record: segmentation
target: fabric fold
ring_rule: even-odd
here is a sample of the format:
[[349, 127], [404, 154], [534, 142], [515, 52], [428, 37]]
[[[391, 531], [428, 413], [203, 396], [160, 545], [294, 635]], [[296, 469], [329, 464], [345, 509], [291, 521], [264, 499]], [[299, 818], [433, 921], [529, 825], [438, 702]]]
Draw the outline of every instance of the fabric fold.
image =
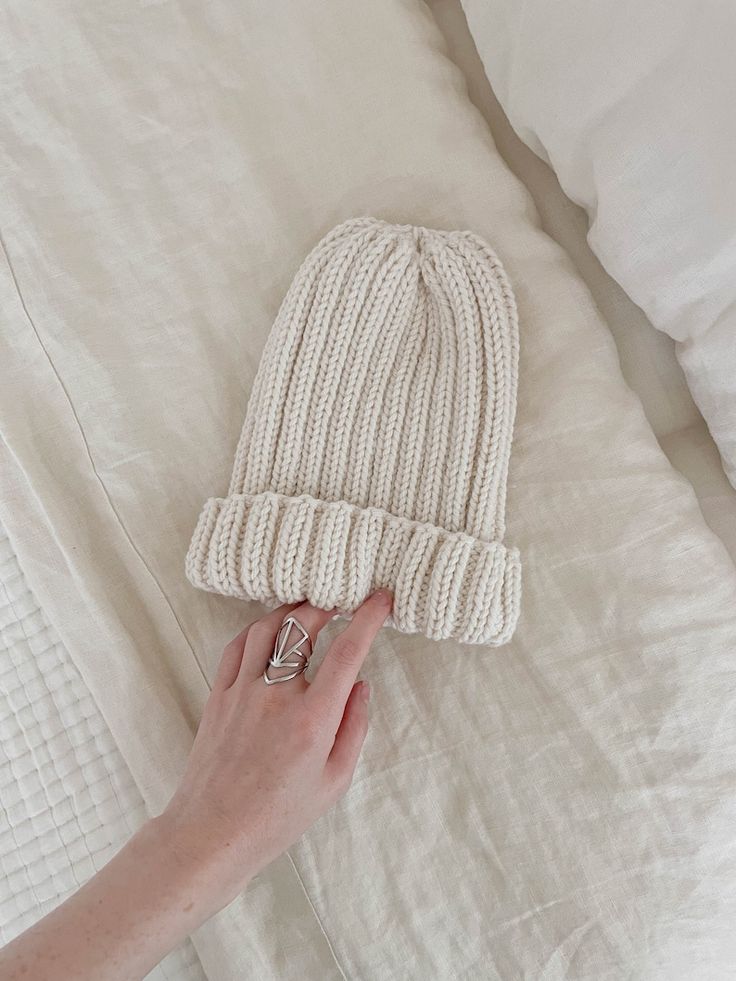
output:
[[268, 605], [297, 602], [306, 599], [317, 607], [351, 613], [374, 588], [388, 587], [395, 595], [395, 610], [388, 623], [405, 633], [423, 633], [436, 641], [452, 637], [464, 643], [502, 644], [509, 639], [518, 621], [521, 589], [521, 564], [517, 549], [395, 515], [374, 507], [361, 508], [344, 501], [327, 502], [305, 495], [291, 497], [270, 492], [209, 499], [203, 508], [186, 558], [186, 573], [193, 586], [243, 599], [255, 598]]

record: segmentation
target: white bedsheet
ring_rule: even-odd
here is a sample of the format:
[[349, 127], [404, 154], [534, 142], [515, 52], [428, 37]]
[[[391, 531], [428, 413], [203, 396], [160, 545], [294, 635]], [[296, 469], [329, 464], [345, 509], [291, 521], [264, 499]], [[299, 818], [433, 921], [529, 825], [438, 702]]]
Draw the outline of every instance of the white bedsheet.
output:
[[529, 196], [503, 165], [423, 3], [276, 5], [241, 10], [224, 3], [97, 7], [65, 0], [56, 4], [14, 4], [7, 25], [18, 51], [1, 82], [13, 125], [3, 151], [9, 180], [2, 186], [6, 261], [0, 272], [7, 384], [0, 392], [4, 519], [30, 584], [96, 699], [150, 811], [162, 806], [177, 781], [220, 647], [258, 608], [194, 592], [183, 577], [183, 557], [202, 497], [227, 477], [255, 367], [276, 308], [302, 256], [324, 231], [351, 213], [476, 230], [496, 247], [516, 289], [522, 333], [519, 413], [509, 489], [509, 538], [520, 543], [525, 561], [524, 609], [514, 643], [493, 653], [383, 633], [365, 669], [373, 687], [372, 726], [354, 785], [346, 799], [193, 939], [209, 978], [390, 979], [406, 977], [575, 979], [730, 977], [735, 954], [736, 876], [733, 729], [736, 574], [723, 546], [704, 524], [691, 488], [672, 470], [622, 375], [611, 336], [568, 258], [540, 229]]

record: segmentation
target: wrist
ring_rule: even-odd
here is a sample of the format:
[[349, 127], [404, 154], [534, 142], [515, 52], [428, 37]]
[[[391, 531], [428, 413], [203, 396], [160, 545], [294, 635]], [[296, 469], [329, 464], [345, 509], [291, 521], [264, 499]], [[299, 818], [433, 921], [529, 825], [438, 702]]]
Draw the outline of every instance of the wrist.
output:
[[219, 911], [245, 889], [252, 876], [248, 867], [233, 854], [229, 842], [217, 841], [209, 828], [192, 824], [167, 808], [161, 815], [148, 820], [138, 833], [143, 849], [160, 868], [162, 874], [176, 883], [182, 894], [191, 895], [192, 911], [200, 922]]

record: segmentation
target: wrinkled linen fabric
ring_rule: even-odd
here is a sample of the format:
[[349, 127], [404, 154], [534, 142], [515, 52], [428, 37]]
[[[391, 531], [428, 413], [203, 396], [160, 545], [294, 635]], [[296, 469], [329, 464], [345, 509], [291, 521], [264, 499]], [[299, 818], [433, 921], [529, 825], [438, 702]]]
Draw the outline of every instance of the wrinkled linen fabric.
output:
[[493, 88], [518, 134], [554, 168], [566, 193], [586, 210], [590, 220], [589, 243], [604, 266], [657, 326], [677, 341], [677, 353], [693, 395], [719, 447], [725, 471], [736, 488], [736, 195], [733, 174], [736, 151], [736, 116], [733, 110], [736, 69], [733, 53], [736, 7], [716, 0], [655, 0], [640, 4], [570, 2], [562, 5], [537, 2], [519, 4], [510, 0], [462, 0], [469, 24]]
[[642, 310], [605, 271], [587, 243], [588, 217], [562, 190], [552, 169], [520, 139], [510, 124], [494, 94], [479, 55], [460, 0], [431, 0], [430, 6], [446, 40], [448, 51], [467, 79], [469, 95], [490, 126], [498, 150], [505, 162], [530, 192], [544, 230], [566, 250], [591, 293], [616, 342], [623, 377], [639, 397], [649, 423], [672, 465], [691, 482], [706, 522], [722, 541], [736, 562], [736, 489], [728, 482], [717, 447], [691, 395], [671, 337], [655, 329]]
[[2, 517], [30, 585], [84, 677], [152, 813], [164, 805], [181, 772], [221, 647], [261, 607], [195, 591], [183, 576], [183, 558], [201, 502], [218, 485], [224, 493], [256, 366], [279, 303], [305, 252], [337, 222], [357, 213], [440, 228], [470, 228], [492, 243], [508, 273], [519, 305], [521, 344], [518, 411], [508, 488], [508, 538], [519, 545], [525, 569], [524, 605], [514, 641], [494, 650], [382, 632], [362, 672], [372, 685], [371, 728], [352, 788], [339, 805], [193, 938], [205, 971], [211, 979], [478, 978], [482, 979], [729, 978], [735, 958], [734, 731], [736, 572], [722, 545], [705, 526], [689, 484], [672, 470], [621, 375], [612, 339], [566, 255], [540, 231], [530, 197], [503, 165], [424, 4], [200, 5], [189, 3], [91, 5], [63, 2], [5, 6], [3, 32], [13, 45], [1, 79], [7, 125], [3, 147], [2, 385]]

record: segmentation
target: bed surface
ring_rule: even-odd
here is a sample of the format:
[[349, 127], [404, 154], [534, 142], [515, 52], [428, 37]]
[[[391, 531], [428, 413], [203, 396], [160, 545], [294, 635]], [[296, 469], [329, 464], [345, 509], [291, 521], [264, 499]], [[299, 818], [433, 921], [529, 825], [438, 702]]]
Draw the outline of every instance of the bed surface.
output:
[[[123, 813], [163, 806], [182, 767], [218, 652], [257, 607], [193, 593], [183, 576], [183, 557], [201, 502], [219, 479], [225, 485], [259, 352], [285, 287], [306, 250], [339, 219], [359, 212], [442, 227], [471, 226], [499, 250], [517, 291], [523, 331], [520, 409], [509, 491], [509, 538], [521, 546], [525, 564], [522, 622], [512, 646], [471, 658], [463, 647], [383, 634], [365, 670], [373, 689], [373, 724], [354, 786], [341, 805], [193, 939], [210, 978], [465, 978], [613, 979], [632, 971], [651, 981], [687, 977], [727, 978], [733, 963], [733, 807], [724, 791], [734, 780], [729, 710], [732, 699], [736, 576], [722, 545], [706, 527], [690, 487], [670, 466], [621, 374], [609, 330], [568, 256], [540, 230], [532, 201], [499, 160], [484, 120], [467, 103], [463, 77], [446, 57], [445, 43], [422, 4], [283, 9], [242, 24], [225, 3], [198, 12], [182, 2], [146, 7], [133, 22], [116, 7], [112, 23], [79, 2], [55, 8], [13, 7], [19, 57], [6, 83], [13, 98], [12, 178], [4, 192], [6, 262], [0, 280], [9, 386], [0, 396], [7, 533], [37, 603], [77, 670], [125, 764], [105, 763], [140, 794], [137, 804], [120, 791]], [[678, 432], [695, 424], [683, 403], [672, 404]], [[30, 370], [37, 386], [30, 408], [18, 396]], [[355, 890], [355, 869], [372, 869]], [[70, 40], [62, 51], [54, 43], [63, 29]], [[662, 401], [646, 411], [664, 420]]]

